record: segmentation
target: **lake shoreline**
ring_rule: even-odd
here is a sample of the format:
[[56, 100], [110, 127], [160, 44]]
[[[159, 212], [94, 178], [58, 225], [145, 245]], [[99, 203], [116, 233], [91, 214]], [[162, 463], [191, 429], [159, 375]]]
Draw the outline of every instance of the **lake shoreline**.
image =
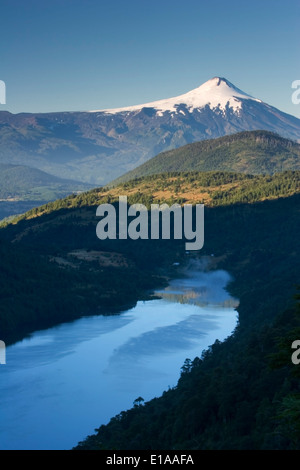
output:
[[[225, 270], [197, 270], [202, 263], [189, 259], [186, 266], [176, 264], [175, 269], [165, 273], [172, 280], [162, 290], [162, 294], [172, 290], [172, 299], [159, 294], [145, 300], [139, 300], [134, 307], [115, 315], [96, 315], [84, 316], [73, 322], [61, 323], [53, 328], [37, 331], [30, 336], [7, 348], [7, 359], [1, 386], [2, 402], [0, 406], [3, 417], [0, 433], [1, 447], [10, 450], [49, 450], [69, 449], [93, 431], [97, 425], [108, 423], [112, 417], [126, 409], [130, 409], [136, 398], [141, 396], [145, 402], [160, 396], [166, 390], [176, 386], [185, 357], [195, 357], [217, 340], [222, 341], [232, 333], [236, 324], [236, 310], [223, 304], [230, 297], [225, 288], [230, 276]], [[192, 265], [193, 269], [188, 271], [188, 276], [182, 277], [180, 273]]]
[[83, 317], [97, 315], [108, 316], [115, 315], [119, 315], [123, 312], [133, 308], [140, 301], [152, 300], [160, 297], [154, 292], [167, 286], [171, 280], [185, 276], [188, 271], [188, 267], [190, 263], [197, 262], [203, 271], [206, 272], [218, 269], [220, 264], [226, 259], [226, 255], [216, 257], [208, 255], [202, 255], [198, 256], [190, 253], [179, 259], [178, 263], [175, 262], [167, 266], [158, 267], [155, 271], [150, 274], [149, 279], [153, 285], [153, 277], [157, 282], [148, 290], [140, 290], [138, 297], [136, 297], [130, 302], [120, 300], [119, 304], [113, 307], [103, 306], [100, 305], [92, 309], [83, 310], [75, 313], [73, 317], [69, 319], [62, 319], [62, 321], [51, 321], [51, 318], [48, 318], [44, 321], [40, 321], [38, 326], [33, 328], [20, 328], [16, 333], [8, 335], [5, 339], [6, 346], [8, 346], [29, 338], [35, 333], [65, 323], [71, 323]]

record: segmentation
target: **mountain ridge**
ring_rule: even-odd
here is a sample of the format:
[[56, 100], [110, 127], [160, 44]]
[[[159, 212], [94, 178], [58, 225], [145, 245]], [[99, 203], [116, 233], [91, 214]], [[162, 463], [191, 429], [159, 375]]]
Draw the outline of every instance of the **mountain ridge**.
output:
[[93, 187], [89, 184], [57, 177], [42, 171], [38, 169], [29, 167], [24, 165], [17, 165], [0, 163], [0, 219], [22, 213], [32, 208], [53, 200], [64, 197], [70, 194], [83, 192]]
[[[50, 187], [58, 193], [65, 193], [66, 196], [69, 192], [76, 192], [91, 189], [91, 186], [74, 180], [64, 179], [47, 173], [38, 169], [26, 166], [27, 165], [17, 165], [0, 163], [0, 199], [10, 199], [14, 198], [23, 199], [24, 197], [28, 199], [30, 194], [37, 188], [45, 189], [45, 191]], [[44, 201], [43, 197], [41, 200]]]
[[[185, 175], [179, 176], [177, 182], [162, 175], [159, 182], [162, 198], [166, 201], [169, 182], [179, 196], [185, 183], [201, 197], [201, 192], [211, 190], [216, 202], [221, 198], [217, 207], [207, 207], [205, 218], [205, 244], [198, 257], [208, 256], [215, 263], [213, 268], [229, 270], [234, 280], [228, 287], [230, 293], [240, 300], [238, 330], [227, 340], [228, 348], [217, 341], [200, 357], [205, 369], [194, 369], [200, 380], [185, 381], [187, 375], [181, 376], [177, 387], [178, 393], [171, 389], [140, 407], [123, 412], [76, 447], [82, 449], [126, 449], [263, 448], [281, 448], [277, 437], [282, 430], [278, 422], [281, 400], [297, 389], [298, 382], [289, 380], [287, 364], [291, 367], [289, 342], [287, 359], [280, 375], [271, 371], [267, 361], [269, 354], [274, 352], [274, 341], [283, 334], [274, 323], [283, 310], [290, 306], [295, 284], [299, 278], [299, 221], [300, 175], [280, 173], [272, 177], [202, 173], [196, 176], [194, 171], [190, 179]], [[32, 217], [0, 230], [1, 276], [1, 299], [0, 320], [2, 335], [7, 344], [23, 338], [33, 331], [76, 319], [83, 315], [117, 313], [134, 306], [137, 300], [148, 300], [146, 293], [162, 285], [166, 275], [179, 276], [174, 262], [189, 266], [190, 255], [186, 254], [181, 240], [98, 240], [95, 231], [97, 220], [95, 206], [105, 194], [105, 187], [98, 193], [94, 191], [48, 205]], [[145, 203], [145, 193], [137, 190], [135, 202]], [[155, 179], [148, 179], [149, 196], [153, 195]], [[292, 327], [289, 316], [285, 315], [280, 325]], [[200, 365], [200, 358], [191, 358], [184, 364]], [[288, 421], [285, 430], [289, 438], [291, 428]], [[226, 192], [230, 200], [222, 201]], [[253, 389], [247, 385], [250, 376]], [[240, 182], [240, 191], [235, 186]]]
[[254, 174], [273, 174], [279, 171], [300, 170], [300, 145], [288, 139], [284, 139], [277, 134], [266, 131], [245, 131], [227, 136], [195, 142], [176, 149], [160, 153], [140, 166], [111, 182], [108, 186], [112, 186], [132, 179], [165, 172], [184, 171], [227, 171]]

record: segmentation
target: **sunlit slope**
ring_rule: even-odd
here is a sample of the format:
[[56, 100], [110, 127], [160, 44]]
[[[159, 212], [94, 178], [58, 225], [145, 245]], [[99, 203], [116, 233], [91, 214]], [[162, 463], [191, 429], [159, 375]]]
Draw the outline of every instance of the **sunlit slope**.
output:
[[[29, 211], [24, 214], [13, 219], [9, 223], [10, 227], [15, 226], [14, 231], [21, 237], [21, 227], [18, 223], [23, 222], [22, 226], [26, 227], [26, 233], [30, 231], [30, 227], [36, 226], [36, 230], [45, 222], [52, 224], [61, 220], [62, 224], [70, 217], [75, 217], [85, 225], [90, 218], [95, 219], [96, 206], [106, 202], [113, 203], [118, 202], [120, 196], [127, 196], [129, 204], [142, 203], [149, 207], [151, 203], [178, 203], [182, 204], [189, 203], [193, 204], [204, 203], [206, 207], [224, 206], [239, 203], [251, 203], [291, 196], [300, 192], [300, 171], [290, 171], [271, 175], [251, 175], [226, 172], [173, 172], [148, 176], [130, 181], [111, 188], [99, 188], [77, 195], [71, 195], [63, 199], [51, 202]], [[25, 221], [31, 222], [25, 225]]]
[[300, 170], [300, 144], [267, 131], [242, 132], [228, 136], [192, 143], [176, 149], [161, 153], [135, 169], [127, 173], [111, 183], [111, 185], [156, 173], [179, 171], [226, 171], [253, 174], [273, 174], [277, 172], [292, 170]]

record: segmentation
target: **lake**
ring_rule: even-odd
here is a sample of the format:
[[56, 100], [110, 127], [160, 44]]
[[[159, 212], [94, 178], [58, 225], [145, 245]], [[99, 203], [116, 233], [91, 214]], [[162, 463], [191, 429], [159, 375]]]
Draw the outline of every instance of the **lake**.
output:
[[124, 410], [131, 408], [135, 399], [141, 396], [146, 401], [159, 396], [170, 387], [176, 386], [184, 360], [188, 358], [193, 359], [217, 339], [222, 341], [232, 333], [237, 323], [237, 301], [231, 298], [225, 289], [230, 279], [229, 273], [220, 270], [204, 272], [194, 267], [185, 277], [171, 281], [166, 289], [156, 292], [161, 298], [137, 303], [135, 307], [118, 315], [106, 316], [89, 316], [45, 330], [36, 332], [29, 337], [6, 348], [6, 365], [0, 365], [0, 449], [15, 450], [70, 449], [101, 425], [106, 423], [114, 416]]

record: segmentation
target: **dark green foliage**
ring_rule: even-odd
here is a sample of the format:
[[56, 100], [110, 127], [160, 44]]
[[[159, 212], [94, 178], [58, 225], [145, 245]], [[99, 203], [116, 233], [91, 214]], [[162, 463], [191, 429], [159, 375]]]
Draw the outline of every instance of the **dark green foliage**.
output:
[[83, 263], [66, 256], [66, 261], [73, 263], [75, 267], [63, 266], [49, 260], [53, 257], [43, 255], [31, 247], [13, 247], [2, 241], [0, 245], [1, 264], [0, 269], [0, 327], [1, 337], [7, 344], [21, 339], [25, 335], [37, 329], [47, 328], [59, 323], [76, 319], [82, 315], [117, 313], [121, 310], [134, 306], [138, 298], [148, 298], [148, 290], [159, 284], [163, 285], [164, 281], [155, 274], [153, 269], [141, 270], [133, 261], [129, 268], [108, 266], [100, 268], [99, 263]]
[[151, 450], [174, 449], [237, 450], [300, 449], [300, 429], [299, 425], [300, 401], [299, 380], [294, 377], [295, 366], [291, 363], [290, 355], [281, 367], [273, 367], [268, 356], [278, 351], [276, 339], [285, 337], [295, 325], [300, 325], [299, 308], [286, 311], [271, 323], [247, 331], [247, 336], [238, 331], [223, 343], [217, 341], [199, 357], [186, 360], [177, 386], [163, 393], [161, 397], [147, 402], [141, 407], [135, 407], [112, 418], [108, 425], [103, 425], [93, 434], [75, 448], [84, 450], [95, 449], [147, 449]]
[[110, 185], [115, 185], [135, 178], [157, 173], [191, 171], [219, 171], [239, 172], [253, 174], [271, 174], [287, 170], [300, 170], [300, 145], [271, 132], [261, 130], [243, 132], [219, 138], [192, 143], [179, 148], [161, 153], [145, 163], [115, 180]]
[[[171, 190], [175, 194], [189, 185], [191, 186], [195, 195], [200, 194], [197, 202], [201, 202], [201, 191], [205, 190], [210, 195], [211, 200], [207, 205], [212, 206], [227, 205], [239, 203], [251, 203], [273, 198], [283, 197], [294, 194], [300, 191], [300, 171], [288, 171], [272, 175], [249, 175], [227, 172], [194, 172], [172, 172], [161, 174], [157, 174], [140, 178], [121, 184], [117, 187], [121, 193], [140, 186], [150, 188], [146, 192], [140, 193], [136, 193], [134, 199], [131, 195], [129, 198], [130, 203], [139, 202], [146, 204], [148, 207], [153, 202], [153, 198], [152, 194], [157, 191]], [[174, 197], [172, 202], [184, 204], [185, 200], [180, 198]], [[159, 202], [166, 201], [162, 197]], [[224, 185], [228, 185], [227, 189]]]
[[[61, 322], [75, 319], [83, 315], [116, 313], [135, 305], [137, 300], [147, 299], [152, 288], [165, 285], [166, 280], [162, 276], [177, 258], [184, 255], [184, 246], [175, 240], [172, 244], [167, 240], [148, 240], [146, 244], [141, 240], [110, 240], [100, 241], [96, 235], [97, 220], [94, 206], [69, 210], [65, 209], [47, 213], [43, 216], [28, 220], [22, 220], [16, 225], [9, 226], [0, 232], [0, 253], [1, 257], [0, 272], [0, 328], [1, 336], [7, 344], [36, 329], [45, 328]], [[72, 252], [80, 249], [87, 253], [94, 251], [103, 255], [100, 260], [86, 261], [76, 257]], [[112, 262], [117, 255], [117, 263]]]
[[[228, 270], [234, 277], [228, 288], [232, 295], [239, 299], [239, 323], [233, 336], [222, 343], [218, 341], [195, 358], [188, 358], [183, 364], [178, 386], [167, 391], [160, 397], [144, 404], [139, 396], [132, 409], [121, 413], [80, 445], [82, 449], [299, 449], [299, 377], [290, 359], [289, 343], [300, 332], [299, 313], [295, 311], [293, 297], [299, 284], [300, 258], [298, 238], [300, 230], [299, 203], [299, 172], [288, 172], [272, 176], [254, 176], [211, 172], [207, 173], [184, 173], [145, 178], [141, 182], [168, 187], [184, 185], [190, 178], [193, 185], [212, 189], [212, 205], [205, 208], [205, 247], [191, 257], [214, 255], [216, 267]], [[104, 188], [50, 203], [19, 218], [17, 223], [8, 225], [0, 230], [1, 280], [0, 329], [12, 341], [33, 330], [90, 313], [116, 313], [149, 294], [149, 290], [164, 282], [161, 275], [173, 275], [170, 267], [173, 261], [186, 259], [183, 240], [157, 240], [108, 240], [100, 243], [95, 234], [97, 204], [104, 202], [114, 202], [117, 197]], [[128, 265], [106, 266], [74, 259], [71, 252], [78, 249], [99, 250], [109, 255], [117, 252]], [[151, 187], [148, 192], [136, 191], [127, 202], [142, 202], [149, 206], [153, 200]], [[50, 258], [62, 259], [77, 266], [61, 266]], [[235, 183], [237, 188], [220, 191], [220, 185]], [[127, 190], [139, 184], [127, 183]], [[120, 195], [126, 189], [120, 185]]]
[[[300, 171], [288, 171], [271, 175], [247, 175], [229, 172], [194, 172], [175, 172], [153, 175], [133, 180], [119, 185], [114, 192], [107, 188], [96, 188], [78, 195], [72, 194], [63, 199], [57, 200], [32, 209], [23, 214], [8, 221], [3, 221], [0, 225], [4, 226], [39, 216], [49, 214], [53, 218], [58, 217], [56, 211], [60, 211], [59, 215], [67, 214], [71, 211], [85, 208], [94, 213], [98, 204], [118, 202], [118, 195], [126, 195], [127, 191], [134, 190], [128, 197], [128, 204], [140, 203], [146, 205], [149, 210], [152, 203], [161, 203], [165, 202], [169, 204], [177, 203], [182, 204], [186, 202], [185, 198], [176, 196], [176, 188], [188, 185], [192, 187], [195, 194], [199, 193], [198, 203], [202, 203], [201, 192], [204, 188], [211, 198], [208, 206], [222, 206], [240, 203], [252, 203], [268, 199], [290, 196], [300, 191]], [[164, 197], [154, 198], [153, 193], [169, 189], [174, 195], [171, 200]], [[19, 224], [15, 231], [21, 230]], [[32, 220], [30, 224], [39, 223]]]

